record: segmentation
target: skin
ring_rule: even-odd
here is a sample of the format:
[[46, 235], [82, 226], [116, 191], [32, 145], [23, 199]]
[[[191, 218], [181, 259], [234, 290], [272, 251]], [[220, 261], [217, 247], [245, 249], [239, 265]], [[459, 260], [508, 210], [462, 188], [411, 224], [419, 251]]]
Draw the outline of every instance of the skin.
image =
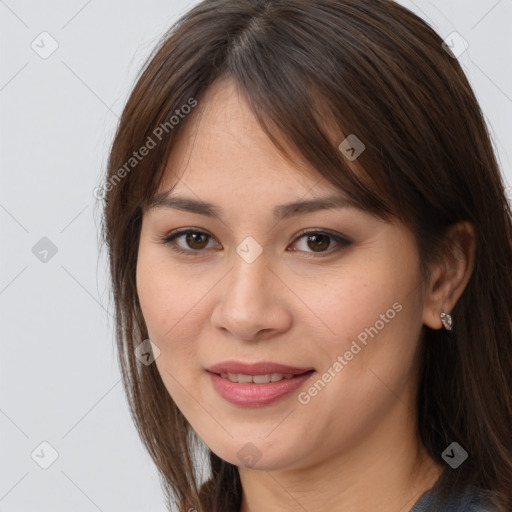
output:
[[[276, 222], [271, 213], [276, 205], [340, 192], [297, 157], [295, 165], [285, 159], [266, 137], [235, 85], [230, 80], [215, 84], [188, 121], [168, 161], [159, 192], [175, 186], [173, 194], [210, 202], [225, 210], [222, 220], [169, 208], [155, 208], [144, 212], [137, 266], [138, 295], [150, 338], [161, 351], [155, 362], [170, 396], [208, 447], [220, 457], [238, 466], [243, 488], [242, 512], [271, 512], [295, 510], [355, 511], [360, 512], [409, 510], [421, 494], [432, 486], [442, 470], [426, 453], [416, 434], [415, 399], [418, 370], [418, 350], [423, 324], [441, 329], [440, 311], [450, 312], [465, 288], [473, 267], [474, 233], [470, 224], [458, 224], [451, 233], [461, 250], [448, 256], [433, 269], [428, 283], [422, 280], [416, 243], [411, 232], [398, 222], [387, 223], [355, 208], [340, 208], [309, 213]], [[216, 393], [204, 368], [230, 358], [247, 362], [268, 360], [317, 370], [314, 382], [347, 350], [365, 328], [373, 325], [398, 301], [402, 308], [306, 405], [298, 402], [298, 393], [308, 389], [311, 383], [273, 404], [262, 407], [242, 407], [227, 402]], [[345, 247], [329, 237], [320, 249], [297, 235], [301, 229], [334, 231], [351, 240]], [[159, 241], [178, 228], [194, 228], [211, 236], [187, 240], [186, 235], [174, 241], [175, 246], [196, 254], [185, 256]], [[249, 235], [264, 249], [260, 256], [249, 264], [236, 253], [237, 246]], [[247, 442], [253, 443], [261, 457], [254, 466], [247, 465], [237, 455]]]

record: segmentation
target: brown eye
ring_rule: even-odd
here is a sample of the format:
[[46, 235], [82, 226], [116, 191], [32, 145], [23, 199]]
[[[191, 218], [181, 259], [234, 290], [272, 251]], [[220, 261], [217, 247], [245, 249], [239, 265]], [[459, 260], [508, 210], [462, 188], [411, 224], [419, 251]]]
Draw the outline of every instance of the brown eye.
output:
[[[162, 238], [161, 242], [170, 246], [176, 252], [188, 255], [199, 255], [208, 246], [211, 236], [201, 231], [188, 229], [172, 233]], [[182, 243], [178, 245], [178, 240], [183, 239]]]
[[328, 235], [308, 235], [307, 239], [308, 247], [312, 248], [315, 251], [319, 250], [321, 251], [328, 248], [330, 244]]
[[[310, 231], [308, 232], [302, 232], [300, 236], [295, 239], [294, 245], [304, 239], [305, 245], [303, 249], [291, 249], [305, 254], [306, 257], [317, 257], [328, 256], [353, 243], [343, 236], [334, 233], [318, 231]], [[189, 256], [198, 256], [208, 248], [208, 244], [214, 237], [202, 231], [188, 229], [175, 232], [168, 235], [161, 239], [161, 243], [167, 244], [176, 252]], [[331, 245], [335, 245], [334, 249], [328, 250]], [[179, 239], [183, 239], [182, 243], [178, 243]]]
[[[338, 250], [351, 244], [349, 240], [338, 234], [315, 231], [308, 231], [310, 232], [302, 233], [293, 244], [296, 244], [304, 239], [305, 243], [303, 245], [304, 249], [300, 249], [300, 251], [309, 254], [313, 253], [314, 258], [316, 253], [320, 256], [329, 255], [338, 251]], [[327, 250], [330, 246], [333, 240], [335, 245], [339, 246], [333, 250]], [[294, 249], [292, 250], [296, 251], [299, 249]]]
[[185, 234], [185, 241], [188, 246], [193, 249], [202, 249], [207, 246], [208, 239], [208, 235], [200, 232], [189, 232]]

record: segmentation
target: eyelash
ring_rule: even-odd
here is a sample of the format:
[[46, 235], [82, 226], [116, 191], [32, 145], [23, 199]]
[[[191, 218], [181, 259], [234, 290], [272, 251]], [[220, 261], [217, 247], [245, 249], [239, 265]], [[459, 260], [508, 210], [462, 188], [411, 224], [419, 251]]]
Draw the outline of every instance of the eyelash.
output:
[[[296, 251], [299, 252], [305, 252], [310, 255], [304, 257], [309, 258], [326, 257], [341, 250], [341, 248], [349, 246], [352, 242], [343, 236], [327, 231], [304, 230], [299, 233], [293, 242], [294, 243], [308, 235], [320, 235], [328, 237], [342, 246], [337, 248], [337, 249], [319, 253], [308, 253], [305, 251]], [[169, 247], [175, 252], [189, 256], [199, 256], [205, 249], [195, 250], [185, 250], [177, 246], [174, 242], [176, 239], [184, 235], [191, 234], [201, 234], [206, 236], [212, 238], [208, 233], [193, 229], [184, 229], [168, 234], [160, 239], [160, 243], [171, 246]]]

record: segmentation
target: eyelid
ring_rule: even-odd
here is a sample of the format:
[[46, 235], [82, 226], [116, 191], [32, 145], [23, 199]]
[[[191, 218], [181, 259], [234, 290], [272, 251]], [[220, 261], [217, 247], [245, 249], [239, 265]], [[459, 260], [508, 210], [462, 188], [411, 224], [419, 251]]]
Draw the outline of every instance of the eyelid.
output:
[[316, 253], [315, 252], [297, 251], [298, 252], [304, 252], [306, 258], [318, 258], [330, 256], [338, 252], [343, 248], [353, 244], [352, 240], [348, 237], [341, 233], [321, 228], [305, 228], [297, 233], [292, 243], [293, 244], [308, 235], [326, 235], [337, 243], [338, 247], [334, 249], [329, 249], [328, 251]]
[[[292, 243], [293, 244], [308, 235], [323, 235], [327, 236], [333, 240], [338, 244], [338, 248], [318, 253], [305, 251], [293, 250], [294, 251], [307, 254], [306, 258], [319, 258], [329, 256], [337, 252], [341, 249], [350, 245], [353, 243], [350, 238], [341, 233], [321, 228], [305, 228], [297, 233]], [[180, 228], [165, 235], [158, 240], [159, 243], [170, 246], [176, 252], [190, 256], [199, 256], [205, 249], [196, 250], [190, 249], [184, 249], [172, 246], [174, 241], [181, 236], [191, 233], [198, 234], [202, 234], [212, 239], [216, 237], [201, 229], [188, 227], [190, 228]]]

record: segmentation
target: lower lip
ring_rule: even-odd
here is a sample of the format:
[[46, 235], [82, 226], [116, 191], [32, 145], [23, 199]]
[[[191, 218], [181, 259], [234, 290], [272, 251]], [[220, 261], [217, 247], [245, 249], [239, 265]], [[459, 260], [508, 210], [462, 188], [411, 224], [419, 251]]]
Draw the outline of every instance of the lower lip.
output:
[[251, 383], [235, 383], [214, 373], [208, 372], [212, 381], [214, 388], [222, 398], [236, 405], [247, 406], [264, 406], [275, 402], [297, 389], [315, 373], [314, 370], [289, 379], [283, 379], [280, 381], [261, 384]]

